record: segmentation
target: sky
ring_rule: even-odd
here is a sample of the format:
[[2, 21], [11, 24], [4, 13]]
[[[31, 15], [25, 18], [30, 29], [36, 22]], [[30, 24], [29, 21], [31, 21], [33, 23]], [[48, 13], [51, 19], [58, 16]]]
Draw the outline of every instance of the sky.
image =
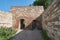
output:
[[33, 3], [35, 0], [0, 0], [0, 9], [1, 11], [5, 11], [9, 12], [12, 5], [13, 6], [28, 6], [28, 5]]

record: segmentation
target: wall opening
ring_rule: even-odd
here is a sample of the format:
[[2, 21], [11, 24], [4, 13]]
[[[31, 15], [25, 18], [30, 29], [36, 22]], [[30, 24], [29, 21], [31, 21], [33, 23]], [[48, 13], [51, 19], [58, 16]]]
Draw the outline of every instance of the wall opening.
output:
[[37, 27], [36, 22], [36, 20], [33, 20], [32, 25], [32, 29], [35, 29]]
[[25, 20], [24, 19], [20, 19], [20, 25], [21, 25], [20, 29], [24, 29], [25, 27], [25, 21], [24, 23]]

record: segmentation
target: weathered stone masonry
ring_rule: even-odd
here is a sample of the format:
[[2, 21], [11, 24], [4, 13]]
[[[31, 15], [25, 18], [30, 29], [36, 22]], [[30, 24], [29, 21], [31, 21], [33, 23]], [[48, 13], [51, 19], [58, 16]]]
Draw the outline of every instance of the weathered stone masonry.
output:
[[12, 14], [9, 12], [0, 11], [0, 26], [12, 27]]
[[[31, 24], [32, 24], [33, 20], [36, 20], [37, 27], [43, 27], [43, 29], [45, 29], [47, 31], [48, 35], [52, 40], [60, 40], [60, 1], [58, 0], [56, 1], [56, 0], [54, 0], [54, 2], [47, 8], [47, 10], [44, 11], [43, 6], [13, 6], [11, 7], [11, 10], [9, 14], [8, 12], [2, 12], [2, 11], [0, 12], [0, 26], [7, 26], [7, 27], [19, 28], [20, 29], [21, 25], [20, 24], [21, 21], [19, 20], [24, 19], [25, 22], [25, 28], [27, 28], [27, 27], [31, 27]], [[44, 12], [43, 11], [44, 11]], [[42, 14], [42, 15], [41, 15]]]
[[[14, 6], [11, 8], [11, 12], [13, 16], [12, 20], [13, 18], [13, 24], [12, 22], [13, 26], [13, 27], [17, 28], [20, 27], [20, 23], [19, 25], [21, 19], [24, 19], [25, 21], [25, 27], [28, 27], [30, 25], [31, 27], [30, 23], [31, 24], [33, 20], [34, 20], [40, 16], [44, 10], [43, 11], [43, 6]], [[37, 19], [37, 24], [38, 26], [38, 22], [39, 22]], [[39, 25], [40, 25], [40, 24], [39, 23]]]
[[44, 28], [47, 32], [49, 37], [53, 40], [60, 40], [60, 0], [55, 0], [57, 1], [53, 0], [55, 1], [47, 8], [47, 11], [46, 9], [44, 13], [43, 11], [42, 18], [42, 22], [43, 30]]

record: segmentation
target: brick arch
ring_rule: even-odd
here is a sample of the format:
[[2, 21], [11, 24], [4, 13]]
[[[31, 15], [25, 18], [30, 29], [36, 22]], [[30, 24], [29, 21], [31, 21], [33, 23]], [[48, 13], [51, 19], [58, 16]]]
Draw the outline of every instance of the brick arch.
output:
[[[15, 24], [13, 25], [15, 25], [14, 28], [19, 28], [19, 25], [20, 19], [24, 19], [26, 22], [26, 26], [27, 26], [32, 22], [33, 18], [32, 17], [20, 16], [21, 17], [17, 17], [17, 19], [15, 20], [17, 20]], [[28, 22], [29, 22], [29, 23], [28, 24]]]
[[16, 18], [22, 19], [26, 19], [24, 18], [28, 19], [32, 18], [33, 19], [32, 17], [20, 16]]

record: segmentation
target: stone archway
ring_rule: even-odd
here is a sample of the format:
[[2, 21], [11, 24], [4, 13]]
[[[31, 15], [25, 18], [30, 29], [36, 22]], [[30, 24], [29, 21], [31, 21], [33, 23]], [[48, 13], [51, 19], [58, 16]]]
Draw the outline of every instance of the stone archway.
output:
[[24, 19], [20, 19], [20, 25], [21, 25], [20, 29], [24, 29], [25, 27], [25, 21], [24, 23], [25, 20]]
[[[15, 26], [14, 27], [19, 29], [23, 29], [28, 27], [29, 23], [30, 25], [33, 19], [32, 17], [20, 16], [19, 17], [15, 19], [17, 20], [15, 24], [14, 23]], [[23, 24], [23, 20], [25, 24], [24, 25], [26, 27], [21, 28], [23, 25], [21, 24], [21, 20]]]

